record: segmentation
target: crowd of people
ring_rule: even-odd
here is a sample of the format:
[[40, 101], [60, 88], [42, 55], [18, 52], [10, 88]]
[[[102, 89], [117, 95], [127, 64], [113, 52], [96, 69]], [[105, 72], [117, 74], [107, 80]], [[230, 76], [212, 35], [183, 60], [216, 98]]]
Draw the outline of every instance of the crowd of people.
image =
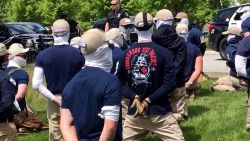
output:
[[[122, 9], [120, 0], [111, 0], [112, 11], [108, 13], [106, 25], [104, 31], [95, 28], [84, 32], [81, 36], [76, 34], [70, 34], [72, 28], [65, 15], [61, 15], [61, 19], [55, 21], [51, 27], [54, 40], [54, 45], [40, 52], [36, 57], [32, 82], [32, 87], [48, 99], [47, 115], [49, 126], [49, 141], [58, 141], [98, 140], [105, 141], [131, 141], [143, 139], [149, 132], [153, 133], [163, 140], [173, 140], [180, 141], [185, 139], [179, 125], [188, 118], [187, 102], [194, 99], [199, 93], [200, 87], [198, 80], [203, 72], [203, 58], [206, 48], [201, 30], [188, 19], [188, 15], [184, 12], [178, 12], [175, 17], [169, 9], [160, 9], [154, 16], [146, 12], [139, 12], [132, 23], [127, 11]], [[0, 140], [7, 141], [17, 141], [17, 131], [14, 122], [13, 104], [19, 111], [27, 110], [25, 99], [29, 80], [29, 76], [24, 68], [26, 64], [26, 53], [30, 50], [19, 44], [12, 44], [7, 51], [5, 44], [0, 44], [0, 66], [7, 60], [8, 64], [0, 71], [0, 115]], [[212, 88], [219, 90], [236, 90], [247, 87], [249, 92], [247, 81], [250, 76], [249, 71], [250, 39], [250, 7], [245, 7], [241, 10], [243, 22], [241, 27], [230, 27], [223, 34], [227, 35], [228, 46], [226, 49], [228, 58], [227, 63], [230, 69], [230, 74], [220, 79], [213, 84]], [[138, 34], [138, 40], [133, 43], [130, 36], [133, 30]], [[248, 104], [248, 113], [246, 129], [250, 130], [250, 109]], [[241, 29], [244, 34], [241, 36]]]

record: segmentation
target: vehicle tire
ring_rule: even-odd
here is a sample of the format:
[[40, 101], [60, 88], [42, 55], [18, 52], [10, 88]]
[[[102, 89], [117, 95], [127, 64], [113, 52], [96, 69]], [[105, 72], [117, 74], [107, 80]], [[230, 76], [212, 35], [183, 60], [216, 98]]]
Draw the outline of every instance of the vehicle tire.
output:
[[224, 60], [226, 60], [227, 56], [226, 58], [225, 48], [226, 48], [228, 44], [227, 43], [227, 38], [223, 38], [220, 42], [219, 46], [219, 50], [218, 48], [221, 58]]

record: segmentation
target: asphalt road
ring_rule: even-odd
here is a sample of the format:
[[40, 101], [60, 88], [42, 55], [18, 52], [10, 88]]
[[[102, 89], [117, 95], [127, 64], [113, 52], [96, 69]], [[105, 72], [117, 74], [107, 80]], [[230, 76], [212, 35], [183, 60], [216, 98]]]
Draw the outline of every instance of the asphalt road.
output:
[[228, 74], [229, 70], [226, 65], [226, 61], [222, 60], [218, 52], [212, 51], [209, 50], [208, 52], [207, 50], [203, 58], [203, 71], [211, 77], [218, 77]]

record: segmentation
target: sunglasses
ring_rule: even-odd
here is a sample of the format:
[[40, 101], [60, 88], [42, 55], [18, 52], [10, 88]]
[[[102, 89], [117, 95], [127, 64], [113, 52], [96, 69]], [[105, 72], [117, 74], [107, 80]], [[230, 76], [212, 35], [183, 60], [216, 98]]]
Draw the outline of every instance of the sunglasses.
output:
[[130, 25], [125, 25], [124, 28], [127, 29], [133, 29], [134, 27], [134, 25], [132, 24], [128, 24]]
[[180, 22], [182, 20], [180, 19], [175, 18], [175, 22]]
[[20, 57], [22, 57], [20, 58], [26, 59], [27, 57], [25, 53], [22, 53], [15, 56]]
[[117, 5], [117, 3], [115, 4], [110, 4], [113, 6]]

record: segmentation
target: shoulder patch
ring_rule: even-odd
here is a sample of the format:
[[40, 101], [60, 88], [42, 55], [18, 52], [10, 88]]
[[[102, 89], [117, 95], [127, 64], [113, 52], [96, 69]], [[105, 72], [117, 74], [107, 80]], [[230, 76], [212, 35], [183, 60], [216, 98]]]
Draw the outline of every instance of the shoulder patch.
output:
[[14, 79], [10, 78], [9, 80], [15, 87], [16, 85], [16, 81]]

